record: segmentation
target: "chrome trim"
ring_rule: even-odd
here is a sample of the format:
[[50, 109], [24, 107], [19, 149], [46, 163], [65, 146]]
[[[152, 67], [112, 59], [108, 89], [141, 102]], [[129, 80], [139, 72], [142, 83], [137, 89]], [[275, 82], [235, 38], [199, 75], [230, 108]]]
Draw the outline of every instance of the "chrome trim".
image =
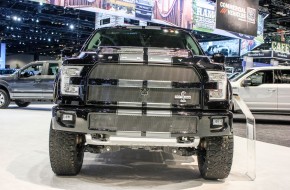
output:
[[141, 137], [141, 131], [117, 131], [116, 134], [116, 136], [123, 137]]
[[164, 139], [168, 138], [171, 138], [171, 133], [169, 132], [157, 132], [147, 131], [146, 133], [146, 137], [155, 138], [166, 138]]
[[120, 62], [131, 61], [135, 61], [133, 62], [139, 61], [137, 62], [142, 62], [144, 61], [143, 56], [143, 51], [138, 54], [136, 53], [124, 54], [125, 53], [120, 54], [120, 57], [119, 58]]
[[123, 115], [138, 116], [142, 116], [142, 110], [134, 110], [124, 109], [120, 109], [122, 110], [117, 110], [117, 115]]
[[142, 103], [140, 102], [118, 102], [117, 105], [121, 107], [142, 107]]
[[143, 85], [143, 80], [133, 80], [119, 79], [118, 86], [121, 87], [142, 87]]
[[166, 139], [158, 138], [145, 138], [147, 137], [133, 138], [124, 137], [110, 136], [108, 140], [109, 141], [103, 141], [96, 139], [92, 139], [92, 137], [89, 133], [85, 135], [86, 139], [86, 144], [91, 145], [96, 145], [115, 146], [139, 146], [144, 147], [148, 146], [157, 147], [196, 147], [199, 145], [200, 139], [199, 137], [195, 137], [194, 142], [190, 143], [178, 143], [176, 138], [164, 138]]
[[152, 80], [148, 80], [147, 87], [150, 88], [167, 88], [171, 89], [172, 88], [172, 84], [171, 81], [162, 81]]
[[146, 113], [146, 116], [150, 116], [163, 117], [171, 117], [172, 116], [172, 112], [170, 111], [164, 111], [166, 110], [162, 111], [164, 110], [160, 111], [153, 111], [149, 110], [151, 111], [148, 110]]
[[150, 102], [146, 104], [146, 107], [149, 108], [157, 108], [155, 107], [162, 108], [171, 108], [171, 104], [169, 103], [150, 103]]
[[148, 57], [148, 61], [151, 62], [157, 62], [168, 63], [172, 63], [172, 57], [167, 55], [150, 55], [149, 53]]

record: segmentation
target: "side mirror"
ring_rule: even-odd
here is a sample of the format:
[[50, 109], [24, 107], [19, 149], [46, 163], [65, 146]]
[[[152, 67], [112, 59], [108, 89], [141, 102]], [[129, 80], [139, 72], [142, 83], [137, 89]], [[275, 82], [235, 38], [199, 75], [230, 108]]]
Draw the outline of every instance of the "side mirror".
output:
[[212, 56], [212, 58], [213, 62], [218, 63], [223, 63], [224, 64], [226, 60], [225, 56], [221, 53], [214, 53]]
[[252, 80], [248, 78], [242, 81], [242, 86], [245, 87], [250, 86], [252, 84]]
[[72, 56], [74, 52], [72, 47], [67, 47], [69, 48], [64, 48], [61, 52], [62, 57], [72, 57]]
[[77, 54], [80, 50], [81, 47], [79, 46], [75, 47], [68, 47], [64, 48], [61, 52], [62, 57], [71, 57], [75, 54]]

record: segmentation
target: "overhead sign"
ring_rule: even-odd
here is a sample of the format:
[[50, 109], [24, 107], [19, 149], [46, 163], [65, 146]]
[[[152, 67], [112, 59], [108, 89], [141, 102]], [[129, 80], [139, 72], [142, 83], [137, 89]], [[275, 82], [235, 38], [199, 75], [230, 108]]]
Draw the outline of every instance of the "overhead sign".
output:
[[272, 42], [272, 50], [279, 52], [286, 53], [290, 53], [290, 44], [288, 44], [280, 42]]
[[213, 32], [215, 29], [216, 20], [216, 16], [215, 3], [210, 1], [197, 0], [193, 0], [192, 6], [194, 17], [193, 15], [193, 19], [194, 29], [195, 29], [206, 32]]
[[290, 60], [290, 53], [283, 53], [271, 50], [262, 50], [260, 51], [252, 51], [247, 53], [246, 56], [256, 58], [274, 58], [286, 60]]
[[263, 58], [271, 58], [272, 56], [272, 51], [270, 50], [264, 50], [262, 51], [253, 51], [246, 54], [248, 57]]
[[273, 57], [275, 58], [287, 60], [290, 60], [290, 54], [288, 53], [283, 53], [274, 51], [273, 53]]
[[253, 36], [257, 36], [258, 17], [258, 13], [259, 1], [255, 0], [256, 1], [250, 0], [217, 0], [216, 3], [217, 3], [216, 20], [216, 28], [229, 31], [245, 34]]

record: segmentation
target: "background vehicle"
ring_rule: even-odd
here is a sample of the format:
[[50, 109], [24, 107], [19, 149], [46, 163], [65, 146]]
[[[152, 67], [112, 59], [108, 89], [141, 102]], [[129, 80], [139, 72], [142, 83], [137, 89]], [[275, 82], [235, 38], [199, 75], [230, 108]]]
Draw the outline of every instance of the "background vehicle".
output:
[[151, 20], [153, 11], [153, 4], [151, 0], [136, 0], [135, 15], [137, 17], [145, 18]]
[[227, 76], [228, 77], [234, 73], [234, 67], [232, 67], [226, 66], [225, 69]]
[[[245, 101], [251, 111], [290, 111], [290, 67], [284, 66], [278, 66], [276, 67], [262, 67], [252, 68], [241, 74], [232, 80], [231, 83], [233, 89], [233, 93], [238, 94]], [[234, 104], [234, 111], [239, 110], [238, 106]]]
[[235, 72], [233, 73], [229, 75], [228, 74], [228, 79], [231, 80], [238, 76], [238, 75], [242, 73], [240, 72]]
[[[63, 62], [62, 69], [55, 81], [54, 99], [57, 105], [53, 107], [49, 143], [50, 158], [52, 170], [58, 175], [74, 175], [78, 174], [82, 166], [84, 151], [95, 153], [117, 151], [123, 148], [142, 149], [153, 151], [161, 151], [178, 154], [184, 156], [197, 155], [199, 168], [202, 176], [207, 179], [222, 179], [228, 176], [231, 168], [233, 152], [232, 114], [229, 110], [231, 99], [231, 89], [227, 79], [224, 66], [218, 63], [212, 63], [208, 57], [204, 55], [199, 45], [190, 32], [181, 29], [161, 27], [119, 27], [98, 29], [84, 45], [82, 51], [78, 57], [67, 59]], [[212, 60], [224, 60], [224, 56], [220, 54], [213, 56]]]
[[11, 75], [3, 77], [0, 77], [0, 109], [7, 108], [12, 100], [20, 107], [27, 107], [31, 102], [36, 101], [48, 101], [48, 100], [52, 101], [53, 95], [53, 87], [55, 76], [58, 72], [61, 62], [57, 61], [36, 61], [38, 62], [33, 62], [26, 65]]
[[217, 52], [215, 53], [221, 53], [227, 57], [231, 54], [231, 50], [227, 47], [223, 46], [219, 46], [216, 50]]

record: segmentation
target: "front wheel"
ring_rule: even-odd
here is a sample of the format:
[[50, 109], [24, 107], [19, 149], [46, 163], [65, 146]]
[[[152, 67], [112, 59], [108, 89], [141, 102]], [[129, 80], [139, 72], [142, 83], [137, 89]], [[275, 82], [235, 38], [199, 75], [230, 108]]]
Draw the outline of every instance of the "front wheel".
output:
[[0, 109], [4, 109], [8, 107], [10, 103], [10, 98], [6, 91], [2, 89], [0, 89]]
[[26, 107], [31, 104], [29, 103], [31, 102], [25, 102], [21, 100], [15, 100], [15, 104], [19, 107]]
[[54, 130], [51, 125], [50, 129], [49, 140], [49, 152], [51, 167], [53, 171], [56, 175], [68, 176], [77, 175], [80, 171], [83, 163], [84, 153], [84, 148], [85, 138], [83, 134], [74, 133], [62, 131]]
[[200, 151], [197, 157], [198, 159], [198, 165], [201, 175], [204, 179], [212, 179], [210, 180], [222, 179], [227, 178], [229, 174], [231, 169], [233, 156], [233, 136], [224, 136], [220, 137], [206, 137], [202, 139], [200, 144], [199, 147], [199, 151]]

